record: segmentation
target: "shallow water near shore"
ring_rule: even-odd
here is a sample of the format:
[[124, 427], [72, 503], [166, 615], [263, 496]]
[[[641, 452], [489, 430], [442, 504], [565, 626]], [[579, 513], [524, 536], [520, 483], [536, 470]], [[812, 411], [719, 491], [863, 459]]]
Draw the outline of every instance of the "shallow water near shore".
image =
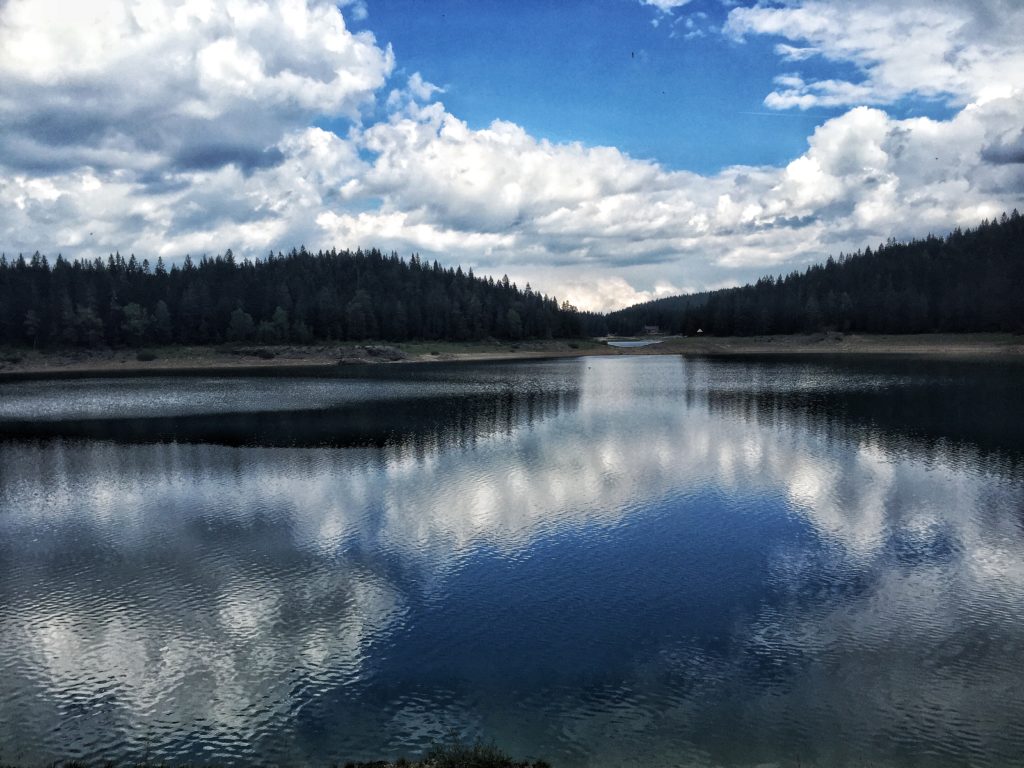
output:
[[183, 762], [319, 764], [415, 755], [453, 730], [555, 766], [794, 765], [1024, 765], [1024, 365], [910, 360], [733, 361], [638, 355], [508, 363], [380, 367], [312, 378], [142, 378], [0, 384], [0, 762], [38, 764], [65, 758]]

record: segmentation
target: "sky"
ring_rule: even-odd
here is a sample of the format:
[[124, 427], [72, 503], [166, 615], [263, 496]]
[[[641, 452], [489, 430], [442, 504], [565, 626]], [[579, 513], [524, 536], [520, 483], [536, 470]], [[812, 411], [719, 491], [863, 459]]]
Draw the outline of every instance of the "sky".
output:
[[378, 247], [512, 279], [586, 309], [607, 310], [662, 296], [744, 283], [887, 240], [944, 233], [1024, 206], [1024, 6], [1020, 0], [584, 0], [500, 2], [489, 0], [175, 0], [0, 0], [0, 252], [90, 258], [118, 251], [169, 263], [231, 249], [239, 256], [262, 257], [272, 250]]

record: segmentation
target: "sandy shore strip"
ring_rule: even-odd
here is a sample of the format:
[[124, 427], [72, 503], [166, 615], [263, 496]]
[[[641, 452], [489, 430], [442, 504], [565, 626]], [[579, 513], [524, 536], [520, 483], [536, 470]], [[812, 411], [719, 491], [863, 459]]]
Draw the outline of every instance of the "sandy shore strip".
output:
[[483, 342], [344, 343], [301, 346], [289, 345], [174, 346], [141, 350], [106, 350], [40, 351], [13, 349], [0, 350], [0, 381], [128, 375], [279, 374], [326, 372], [340, 365], [385, 364], [556, 358], [595, 355], [679, 355], [699, 357], [748, 357], [849, 355], [866, 356], [907, 356], [952, 359], [1024, 361], [1024, 336], [1001, 334], [844, 335], [830, 334], [748, 337], [662, 337], [643, 340], [659, 342], [640, 347], [612, 347], [604, 339], [528, 341], [515, 343]]

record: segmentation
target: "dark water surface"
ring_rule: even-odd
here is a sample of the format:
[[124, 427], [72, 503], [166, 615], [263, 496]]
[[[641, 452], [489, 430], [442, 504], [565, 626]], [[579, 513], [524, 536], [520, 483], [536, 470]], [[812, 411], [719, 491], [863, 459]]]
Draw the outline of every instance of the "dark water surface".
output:
[[335, 378], [112, 379], [0, 385], [0, 762], [42, 763], [60, 758], [311, 764], [415, 754], [453, 730], [559, 766], [798, 765], [846, 766], [1024, 766], [1024, 368], [915, 361], [741, 362], [628, 357], [494, 364], [377, 367]]

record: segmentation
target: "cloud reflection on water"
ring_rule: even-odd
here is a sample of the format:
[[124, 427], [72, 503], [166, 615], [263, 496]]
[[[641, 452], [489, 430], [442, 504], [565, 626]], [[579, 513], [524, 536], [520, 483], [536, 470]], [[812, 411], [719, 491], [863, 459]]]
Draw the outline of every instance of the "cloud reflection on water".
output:
[[[250, 744], [266, 745], [272, 756], [368, 757], [390, 749], [411, 751], [457, 724], [530, 752], [544, 747], [565, 763], [685, 754], [695, 762], [752, 761], [777, 743], [824, 762], [842, 763], [837, 744], [812, 737], [843, 722], [849, 750], [871, 750], [875, 735], [900, 725], [910, 746], [927, 742], [950, 748], [942, 729], [973, 739], [962, 751], [981, 764], [1024, 743], [1024, 710], [1003, 681], [1024, 682], [1011, 661], [1024, 655], [1024, 485], [1018, 444], [999, 443], [986, 420], [994, 408], [1007, 418], [1004, 380], [996, 378], [971, 434], [967, 419], [946, 435], [925, 417], [937, 403], [889, 424], [868, 406], [876, 397], [898, 397], [918, 381], [907, 372], [685, 361], [668, 357], [560, 362], [554, 387], [542, 364], [481, 372], [480, 378], [511, 376], [491, 393], [472, 393], [392, 437], [364, 447], [242, 447], [145, 439], [145, 424], [133, 423], [129, 443], [52, 439], [6, 443], [0, 485], [0, 670], [16, 692], [0, 705], [0, 720], [17, 725], [13, 743], [0, 743], [0, 757], [14, 760], [22, 749], [91, 756], [115, 750], [174, 759], [203, 742], [223, 759], [242, 758]], [[591, 697], [584, 688], [521, 690], [519, 701], [483, 702], [464, 686], [485, 680], [468, 667], [449, 690], [404, 691], [374, 703], [418, 631], [425, 634], [486, 562], [503, 562], [514, 578], [504, 597], [516, 603], [545, 599], [529, 569], [550, 556], [565, 561], [556, 577], [571, 580], [573, 563], [600, 566], [618, 541], [644, 540], [647, 525], [702, 535], [764, 529], [764, 595], [755, 611], [733, 624], [724, 645], [708, 636], [664, 637], [620, 660], [621, 682]], [[348, 729], [331, 740], [307, 728], [341, 707]], [[736, 746], [715, 718], [738, 718], [752, 733]], [[466, 621], [486, 621], [494, 607], [474, 605]], [[946, 405], [962, 403], [963, 389], [949, 386]], [[721, 601], [741, 593], [722, 576]], [[710, 503], [732, 519], [704, 519]], [[554, 724], [529, 724], [531, 707]], [[528, 397], [514, 394], [532, 369]]]

